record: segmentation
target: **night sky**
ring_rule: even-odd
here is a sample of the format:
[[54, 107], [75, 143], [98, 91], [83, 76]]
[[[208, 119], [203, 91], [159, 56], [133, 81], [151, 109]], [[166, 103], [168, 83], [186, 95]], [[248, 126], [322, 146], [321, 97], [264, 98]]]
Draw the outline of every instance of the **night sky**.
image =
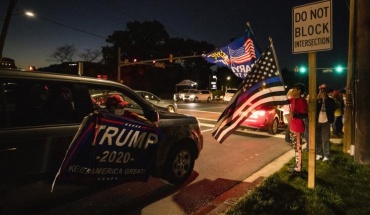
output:
[[[226, 1], [216, 0], [212, 1], [208, 0], [142, 0], [136, 1], [117, 0], [18, 0], [10, 24], [2, 56], [15, 59], [17, 67], [26, 68], [30, 65], [38, 67], [45, 67], [55, 62], [47, 61], [49, 55], [58, 47], [73, 43], [79, 52], [84, 52], [85, 49], [100, 50], [102, 46], [110, 45], [105, 42], [105, 38], [118, 30], [124, 30], [128, 21], [151, 21], [156, 20], [163, 24], [171, 37], [179, 37], [188, 38], [198, 41], [205, 41], [220, 47], [227, 45], [231, 39], [240, 37], [245, 30], [246, 22], [250, 22], [259, 47], [263, 50], [267, 47], [269, 36], [273, 39], [280, 67], [292, 70], [297, 65], [307, 64], [308, 54], [292, 54], [292, 11], [294, 7], [318, 1], [302, 0], [236, 0]], [[329, 51], [317, 52], [317, 67], [333, 67], [338, 64], [347, 65], [348, 28], [349, 22], [349, 0], [333, 0], [333, 30], [334, 44], [333, 49]], [[0, 21], [2, 26], [8, 5], [8, 0], [0, 0]], [[24, 10], [31, 10], [42, 19], [28, 17], [21, 15]], [[76, 55], [74, 60], [80, 60]]]

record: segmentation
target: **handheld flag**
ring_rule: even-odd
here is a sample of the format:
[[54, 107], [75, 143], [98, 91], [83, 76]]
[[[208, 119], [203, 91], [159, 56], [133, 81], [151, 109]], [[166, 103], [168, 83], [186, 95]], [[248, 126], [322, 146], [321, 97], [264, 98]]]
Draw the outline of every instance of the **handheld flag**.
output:
[[63, 182], [91, 183], [100, 182], [120, 182], [140, 179], [146, 181], [149, 176], [149, 169], [155, 156], [155, 151], [159, 140], [158, 129], [153, 125], [138, 121], [125, 116], [119, 116], [109, 113], [100, 112], [98, 113], [93, 113], [85, 117], [78, 130], [67, 151], [64, 159], [56, 176], [52, 185], [52, 192], [57, 180]]
[[249, 71], [250, 72], [255, 62], [259, 57], [261, 53], [255, 42], [254, 37], [250, 28], [248, 27], [243, 36], [235, 40], [226, 46], [214, 51], [204, 55], [203, 56], [205, 60], [211, 63], [217, 64], [219, 66], [225, 66], [232, 70], [235, 75], [240, 78], [244, 79]]
[[250, 116], [253, 111], [263, 106], [281, 105], [289, 103], [287, 99], [283, 81], [281, 75], [272, 41], [268, 47], [262, 54], [260, 58], [256, 62], [251, 72], [248, 73], [236, 93], [232, 98], [229, 104], [220, 116], [217, 123], [213, 129], [212, 135], [220, 144], [233, 132], [234, 132], [241, 123]]

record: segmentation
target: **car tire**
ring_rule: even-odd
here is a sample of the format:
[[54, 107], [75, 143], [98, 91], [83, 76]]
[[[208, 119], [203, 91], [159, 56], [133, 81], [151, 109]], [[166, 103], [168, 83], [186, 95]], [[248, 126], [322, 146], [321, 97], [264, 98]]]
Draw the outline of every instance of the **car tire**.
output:
[[195, 157], [195, 150], [192, 149], [191, 144], [182, 143], [178, 144], [171, 149], [168, 157], [165, 164], [164, 175], [163, 179], [170, 184], [175, 185], [180, 185], [184, 183], [188, 179], [192, 172], [194, 167]]
[[195, 103], [199, 102], [199, 101], [198, 97], [195, 97], [194, 100]]
[[279, 123], [277, 118], [274, 118], [274, 119], [269, 130], [269, 133], [273, 135], [275, 135], [277, 133], [278, 129], [278, 127]]

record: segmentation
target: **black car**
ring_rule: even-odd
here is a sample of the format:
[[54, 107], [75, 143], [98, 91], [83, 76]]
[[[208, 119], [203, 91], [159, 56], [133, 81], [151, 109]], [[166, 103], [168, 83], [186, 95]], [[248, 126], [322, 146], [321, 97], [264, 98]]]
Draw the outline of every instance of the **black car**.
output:
[[[130, 111], [155, 124], [154, 130], [161, 135], [152, 147], [152, 151], [143, 153], [138, 147], [127, 148], [126, 145], [121, 147], [123, 152], [136, 162], [130, 162], [130, 172], [123, 163], [122, 168], [128, 180], [146, 181], [149, 176], [161, 178], [172, 184], [181, 184], [189, 177], [193, 169], [194, 163], [203, 147], [203, 138], [198, 120], [194, 117], [169, 112], [153, 105], [126, 86], [116, 82], [98, 79], [76, 76], [29, 71], [19, 71], [2, 69], [0, 73], [0, 170], [2, 177], [0, 177], [1, 191], [6, 189], [11, 190], [11, 185], [16, 185], [32, 179], [50, 180], [54, 178], [66, 154], [67, 149], [78, 130], [83, 120], [88, 116], [92, 114], [104, 113], [104, 106], [99, 105], [99, 99], [104, 99], [106, 95], [117, 94], [123, 97], [130, 105]], [[110, 154], [106, 161], [114, 160], [121, 153], [115, 151]], [[101, 145], [109, 145], [113, 134], [107, 132], [107, 140]], [[135, 167], [136, 163], [141, 164], [140, 171]], [[96, 155], [96, 159], [104, 158]], [[136, 142], [129, 143], [135, 146]], [[142, 170], [144, 165], [146, 171]]]

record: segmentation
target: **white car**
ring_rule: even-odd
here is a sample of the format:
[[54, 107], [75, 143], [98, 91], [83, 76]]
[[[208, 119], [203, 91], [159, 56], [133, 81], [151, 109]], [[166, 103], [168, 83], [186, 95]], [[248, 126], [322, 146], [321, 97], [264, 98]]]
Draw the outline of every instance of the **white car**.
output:
[[187, 102], [196, 102], [205, 101], [210, 102], [213, 98], [213, 94], [208, 90], [195, 90], [185, 94], [183, 98], [184, 101]]
[[164, 100], [160, 98], [152, 93], [146, 91], [142, 91], [136, 90], [135, 92], [139, 94], [142, 97], [153, 104], [158, 106], [166, 108], [169, 112], [171, 112], [176, 113], [178, 109], [177, 106], [177, 105], [174, 101], [170, 100]]
[[225, 93], [224, 97], [223, 99], [225, 103], [228, 103], [236, 92], [237, 92], [237, 89], [235, 88], [230, 88], [226, 90]]
[[184, 89], [182, 90], [177, 93], [175, 93], [173, 98], [175, 102], [180, 101], [178, 100], [183, 100], [185, 93], [188, 93], [194, 90], [197, 90], [195, 89]]

